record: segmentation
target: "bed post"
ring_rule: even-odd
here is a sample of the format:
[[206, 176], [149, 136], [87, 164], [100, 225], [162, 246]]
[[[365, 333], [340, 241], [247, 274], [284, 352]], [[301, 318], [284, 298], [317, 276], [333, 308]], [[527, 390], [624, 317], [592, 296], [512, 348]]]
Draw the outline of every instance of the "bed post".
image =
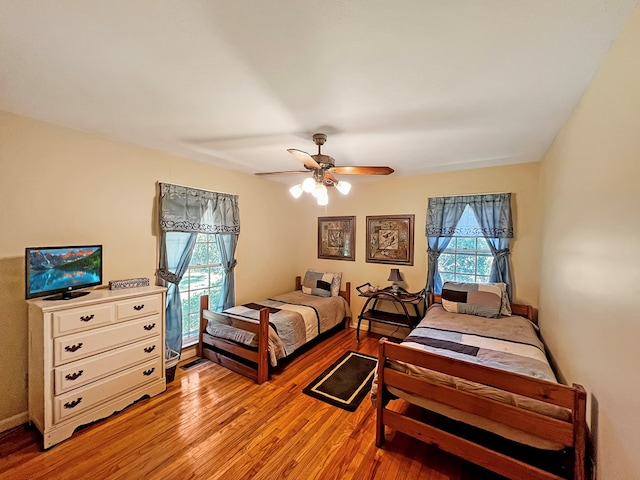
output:
[[258, 355], [257, 378], [257, 383], [261, 384], [268, 380], [269, 356], [268, 350], [269, 330], [269, 308], [264, 308], [260, 310], [260, 323], [258, 337]]
[[573, 412], [574, 444], [574, 480], [586, 480], [586, 438], [587, 434], [586, 427], [586, 392], [583, 386], [575, 383], [573, 385], [575, 392], [575, 400]]
[[385, 429], [383, 421], [383, 411], [385, 407], [384, 392], [384, 369], [386, 353], [385, 350], [385, 344], [387, 339], [383, 337], [379, 341], [378, 361], [377, 368], [377, 385], [376, 416], [376, 447], [381, 448], [384, 442], [384, 433]]
[[200, 324], [198, 338], [198, 343], [196, 349], [196, 355], [202, 358], [203, 354], [203, 333], [207, 326], [207, 321], [203, 315], [203, 311], [208, 309], [209, 301], [208, 295], [202, 295], [200, 298]]
[[343, 296], [349, 305], [351, 305], [351, 282], [346, 282], [345, 287], [345, 289], [343, 293]]

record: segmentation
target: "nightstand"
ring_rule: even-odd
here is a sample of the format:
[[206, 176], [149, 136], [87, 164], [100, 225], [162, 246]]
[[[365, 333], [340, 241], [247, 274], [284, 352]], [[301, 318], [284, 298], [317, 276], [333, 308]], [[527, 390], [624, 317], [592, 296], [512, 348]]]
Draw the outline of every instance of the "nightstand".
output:
[[[371, 324], [374, 322], [404, 327], [413, 329], [424, 315], [425, 311], [425, 295], [424, 290], [415, 293], [411, 293], [399, 287], [394, 291], [392, 286], [378, 290], [371, 290], [369, 282], [356, 288], [360, 296], [367, 298], [358, 317], [356, 336], [357, 341], [359, 342], [359, 332], [362, 319], [369, 321], [368, 331], [371, 332]], [[381, 306], [380, 302], [391, 302], [401, 307], [401, 313], [393, 313], [382, 310], [376, 307]]]

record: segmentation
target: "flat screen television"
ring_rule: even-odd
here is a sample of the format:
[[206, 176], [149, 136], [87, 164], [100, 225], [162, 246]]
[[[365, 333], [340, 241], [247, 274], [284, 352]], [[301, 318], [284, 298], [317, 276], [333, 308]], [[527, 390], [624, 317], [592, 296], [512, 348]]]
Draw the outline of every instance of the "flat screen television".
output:
[[26, 298], [47, 297], [43, 300], [66, 300], [88, 294], [88, 291], [76, 291], [78, 290], [102, 284], [102, 245], [89, 245], [85, 246], [71, 246], [29, 247], [25, 249]]

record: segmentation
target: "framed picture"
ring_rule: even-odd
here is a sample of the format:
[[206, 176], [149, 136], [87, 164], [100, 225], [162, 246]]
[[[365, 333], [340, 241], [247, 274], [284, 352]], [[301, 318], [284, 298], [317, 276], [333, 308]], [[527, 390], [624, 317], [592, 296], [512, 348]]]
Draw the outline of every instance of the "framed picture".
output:
[[373, 263], [380, 263], [404, 265], [413, 265], [414, 261], [414, 255], [413, 251], [414, 241], [414, 214], [406, 215], [366, 216], [367, 231], [366, 262]]
[[355, 216], [343, 216], [339, 217], [318, 217], [318, 258], [355, 261]]

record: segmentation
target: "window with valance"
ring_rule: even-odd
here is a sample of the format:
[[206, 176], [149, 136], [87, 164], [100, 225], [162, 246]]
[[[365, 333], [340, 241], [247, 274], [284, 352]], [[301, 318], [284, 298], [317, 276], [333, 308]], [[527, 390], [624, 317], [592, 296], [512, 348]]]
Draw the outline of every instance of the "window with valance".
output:
[[[235, 300], [234, 281], [234, 269], [237, 262], [234, 256], [240, 230], [238, 199], [236, 195], [215, 192], [166, 183], [159, 183], [159, 206], [160, 252], [157, 274], [158, 283], [167, 286], [166, 325], [166, 341], [167, 351], [180, 353], [182, 347], [183, 337], [183, 303], [181, 299], [181, 284], [190, 266], [194, 251], [201, 253], [202, 248], [208, 249], [212, 238], [202, 238], [208, 236], [215, 236], [215, 247], [211, 247], [220, 264], [207, 264], [208, 269], [220, 267], [221, 276], [218, 280], [220, 286], [216, 310], [220, 310], [232, 306]], [[199, 299], [189, 294], [186, 305], [199, 305]], [[213, 292], [211, 288], [201, 288], [201, 294]], [[198, 262], [204, 256], [197, 254]], [[207, 250], [206, 259], [212, 258]], [[207, 278], [211, 281], [211, 273]]]
[[441, 293], [444, 275], [445, 280], [485, 282], [501, 282], [506, 284], [509, 298], [512, 290], [509, 260], [510, 250], [510, 239], [514, 237], [511, 210], [511, 193], [506, 193], [441, 197], [429, 198], [426, 223], [426, 233], [428, 245], [427, 292]]

